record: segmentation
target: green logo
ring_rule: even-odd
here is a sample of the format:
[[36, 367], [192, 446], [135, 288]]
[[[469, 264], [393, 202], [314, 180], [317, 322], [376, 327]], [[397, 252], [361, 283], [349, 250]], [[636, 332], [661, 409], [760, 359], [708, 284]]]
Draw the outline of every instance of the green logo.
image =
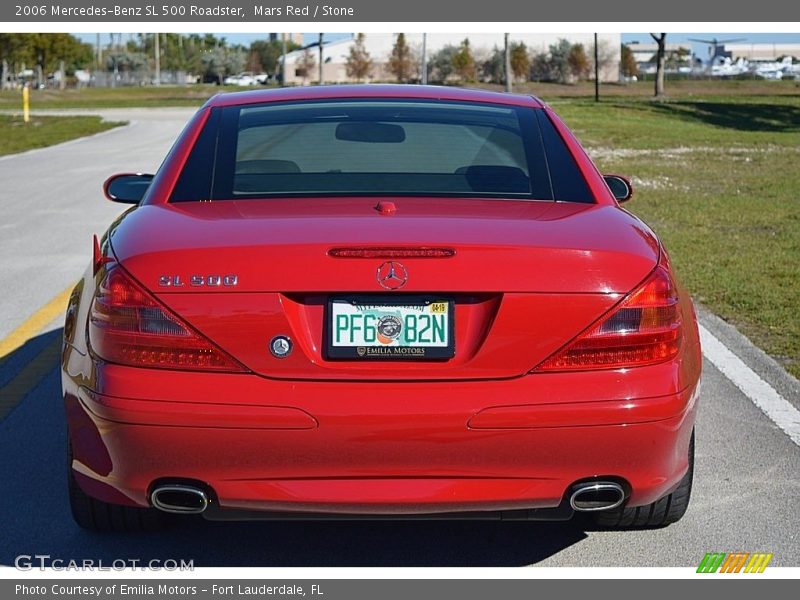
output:
[[773, 553], [753, 553], [739, 552], [737, 553], [706, 553], [699, 565], [696, 572], [699, 573], [763, 573], [773, 556]]

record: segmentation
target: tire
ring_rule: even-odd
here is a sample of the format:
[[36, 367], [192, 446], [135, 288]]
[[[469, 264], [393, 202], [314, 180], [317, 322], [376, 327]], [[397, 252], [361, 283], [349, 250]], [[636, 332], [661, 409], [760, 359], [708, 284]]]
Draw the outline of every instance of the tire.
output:
[[149, 508], [139, 508], [108, 503], [101, 501], [90, 496], [83, 491], [75, 479], [71, 466], [72, 460], [71, 446], [68, 451], [68, 488], [71, 511], [74, 520], [82, 529], [103, 533], [130, 533], [159, 531], [165, 528], [169, 522], [167, 515], [155, 509]]
[[594, 515], [594, 523], [601, 528], [608, 529], [657, 528], [664, 527], [680, 520], [687, 510], [690, 499], [693, 479], [695, 434], [693, 430], [689, 447], [689, 468], [676, 489], [671, 493], [651, 504], [637, 507], [622, 507], [609, 511], [599, 512]]

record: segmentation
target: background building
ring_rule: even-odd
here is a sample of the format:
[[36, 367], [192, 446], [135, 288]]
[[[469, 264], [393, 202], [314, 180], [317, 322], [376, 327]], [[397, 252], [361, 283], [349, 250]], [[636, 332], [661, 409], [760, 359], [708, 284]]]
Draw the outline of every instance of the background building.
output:
[[[656, 43], [649, 43], [631, 42], [626, 44], [631, 51], [638, 68], [640, 72], [649, 74], [657, 72], [656, 55], [658, 48]], [[689, 43], [671, 43], [667, 42], [665, 46], [667, 69], [673, 71], [682, 68], [687, 69], [692, 66], [692, 51]]]
[[[476, 63], [489, 59], [496, 48], [503, 49], [505, 36], [501, 33], [429, 33], [426, 42], [429, 64], [438, 52], [447, 46], [459, 46], [465, 38], [469, 40], [470, 48]], [[518, 34], [510, 34], [510, 43], [524, 43], [530, 55], [547, 54], [551, 45], [555, 45], [563, 38], [573, 44], [582, 44], [587, 56], [592, 61], [594, 38], [592, 33], [540, 33]], [[365, 81], [393, 81], [394, 77], [387, 67], [397, 37], [397, 33], [364, 33], [364, 46], [374, 66]], [[291, 85], [300, 85], [318, 81], [319, 49], [316, 44], [307, 48], [288, 53], [286, 57], [287, 71], [284, 83]], [[347, 75], [347, 61], [355, 39], [344, 39], [323, 44], [323, 78], [326, 83], [347, 83], [355, 80]], [[621, 34], [598, 34], [598, 47], [600, 55], [600, 81], [619, 81]], [[415, 59], [415, 64], [420, 65], [422, 51], [423, 33], [406, 33], [405, 37]], [[304, 68], [312, 60], [314, 66], [310, 69]]]
[[724, 49], [727, 55], [734, 61], [740, 58], [750, 61], [774, 61], [787, 56], [790, 56], [796, 59], [800, 59], [800, 43], [786, 43], [782, 44], [760, 43], [732, 43], [728, 44], [724, 44]]

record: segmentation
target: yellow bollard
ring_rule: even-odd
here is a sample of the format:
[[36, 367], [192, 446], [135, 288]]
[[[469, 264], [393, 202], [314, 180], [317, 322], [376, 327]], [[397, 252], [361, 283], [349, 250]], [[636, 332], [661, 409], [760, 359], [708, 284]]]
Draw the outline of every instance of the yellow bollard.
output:
[[28, 84], [24, 84], [22, 92], [23, 102], [23, 119], [26, 124], [30, 121], [30, 92]]

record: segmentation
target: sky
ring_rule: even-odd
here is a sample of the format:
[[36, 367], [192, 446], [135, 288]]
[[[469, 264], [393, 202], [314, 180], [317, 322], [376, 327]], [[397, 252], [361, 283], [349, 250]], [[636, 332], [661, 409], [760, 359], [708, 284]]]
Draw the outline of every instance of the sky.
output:
[[[712, 40], [715, 38], [719, 40], [744, 38], [741, 43], [800, 43], [800, 33], [741, 33], [691, 33], [687, 34], [677, 33], [667, 33], [667, 43], [682, 43], [689, 42], [689, 38]], [[650, 33], [623, 33], [621, 37], [623, 43], [638, 41], [644, 43], [653, 42]], [[704, 60], [708, 58], [709, 44], [691, 42], [693, 54]]]
[[[688, 42], [688, 38], [706, 39], [710, 40], [716, 38], [720, 40], [738, 38], [744, 38], [744, 43], [800, 43], [800, 33], [781, 33], [777, 32], [759, 33], [722, 33], [707, 32], [703, 33], [669, 33], [666, 40], [671, 43]], [[229, 43], [247, 45], [256, 40], [265, 38], [268, 34], [246, 33], [216, 33], [215, 35], [226, 38]], [[648, 32], [641, 33], [622, 33], [622, 43], [628, 43], [638, 41], [645, 43], [653, 41]], [[708, 45], [691, 42], [692, 50], [695, 55], [704, 59], [708, 57]], [[325, 42], [350, 37], [351, 34], [341, 33], [329, 33], [324, 36]], [[77, 33], [78, 37], [87, 42], [94, 44], [96, 33]], [[305, 44], [317, 42], [318, 33], [303, 33]], [[101, 43], [108, 43], [109, 34], [101, 34]]]

